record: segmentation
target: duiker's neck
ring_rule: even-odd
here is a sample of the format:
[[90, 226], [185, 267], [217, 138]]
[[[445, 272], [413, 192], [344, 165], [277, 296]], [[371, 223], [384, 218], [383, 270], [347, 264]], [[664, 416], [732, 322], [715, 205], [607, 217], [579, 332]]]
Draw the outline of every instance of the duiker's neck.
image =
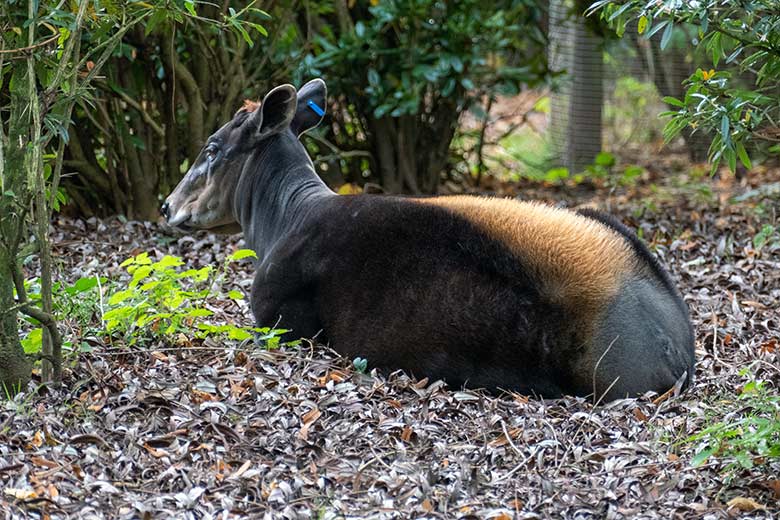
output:
[[280, 239], [294, 232], [303, 225], [325, 198], [335, 195], [316, 174], [312, 163], [304, 147], [290, 130], [263, 140], [261, 147], [252, 155], [243, 168], [234, 199], [234, 213], [242, 228], [247, 246], [257, 252], [260, 262], [266, 257]]

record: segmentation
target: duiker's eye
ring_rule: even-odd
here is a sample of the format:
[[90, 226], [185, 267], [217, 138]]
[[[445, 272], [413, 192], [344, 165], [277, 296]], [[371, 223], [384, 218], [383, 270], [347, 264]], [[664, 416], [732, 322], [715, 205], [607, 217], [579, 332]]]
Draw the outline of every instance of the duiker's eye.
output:
[[210, 148], [205, 151], [205, 154], [206, 158], [209, 162], [213, 162], [217, 157], [218, 153], [218, 149], [214, 148]]

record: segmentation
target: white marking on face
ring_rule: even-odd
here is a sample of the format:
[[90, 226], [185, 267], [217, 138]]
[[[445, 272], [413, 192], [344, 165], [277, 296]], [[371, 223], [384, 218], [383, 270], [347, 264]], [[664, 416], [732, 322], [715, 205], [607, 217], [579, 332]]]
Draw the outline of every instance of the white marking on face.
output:
[[176, 226], [184, 222], [190, 218], [190, 214], [183, 208], [180, 208], [174, 216], [169, 219], [168, 224], [172, 226]]

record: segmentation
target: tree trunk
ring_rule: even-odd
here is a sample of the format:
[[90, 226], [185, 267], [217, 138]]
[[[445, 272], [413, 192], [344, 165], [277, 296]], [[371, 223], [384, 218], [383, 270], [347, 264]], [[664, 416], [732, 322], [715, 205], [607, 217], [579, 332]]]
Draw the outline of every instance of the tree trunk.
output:
[[373, 136], [373, 140], [375, 147], [375, 155], [379, 167], [381, 184], [387, 193], [401, 193], [403, 184], [398, 171], [396, 163], [396, 155], [394, 149], [394, 138], [396, 134], [394, 120], [388, 117], [384, 117], [379, 119], [370, 119], [369, 123]]
[[31, 372], [31, 363], [25, 355], [19, 340], [16, 312], [7, 312], [15, 306], [13, 292], [14, 285], [10, 267], [14, 261], [8, 250], [0, 244], [0, 398], [11, 395], [24, 388], [29, 380]]
[[592, 163], [602, 146], [603, 62], [602, 38], [594, 34], [587, 28], [583, 16], [571, 16], [572, 3], [565, 0], [550, 0], [550, 61], [554, 70], [568, 72], [559, 90], [552, 95], [551, 126], [552, 143], [561, 164], [576, 173]]
[[398, 117], [383, 117], [379, 119], [368, 119], [368, 125], [371, 130], [374, 153], [379, 171], [379, 180], [386, 193], [434, 194], [438, 188], [440, 175], [447, 163], [449, 146], [454, 135], [459, 114], [454, 108], [447, 105], [435, 110], [436, 124], [421, 124], [419, 118], [428, 117], [425, 113], [420, 115], [406, 115]]

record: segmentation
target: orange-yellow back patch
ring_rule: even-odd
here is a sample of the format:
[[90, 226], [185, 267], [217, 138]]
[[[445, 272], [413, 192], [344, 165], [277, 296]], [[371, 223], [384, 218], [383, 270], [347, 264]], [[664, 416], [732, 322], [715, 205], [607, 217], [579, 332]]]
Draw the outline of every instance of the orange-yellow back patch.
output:
[[622, 280], [636, 268], [636, 259], [629, 244], [619, 233], [596, 221], [573, 212], [538, 203], [521, 202], [516, 200], [467, 196], [449, 196], [411, 200], [447, 208], [465, 218], [508, 247], [530, 271], [532, 278], [539, 283], [543, 294], [552, 302], [586, 315], [595, 310], [616, 293]]

